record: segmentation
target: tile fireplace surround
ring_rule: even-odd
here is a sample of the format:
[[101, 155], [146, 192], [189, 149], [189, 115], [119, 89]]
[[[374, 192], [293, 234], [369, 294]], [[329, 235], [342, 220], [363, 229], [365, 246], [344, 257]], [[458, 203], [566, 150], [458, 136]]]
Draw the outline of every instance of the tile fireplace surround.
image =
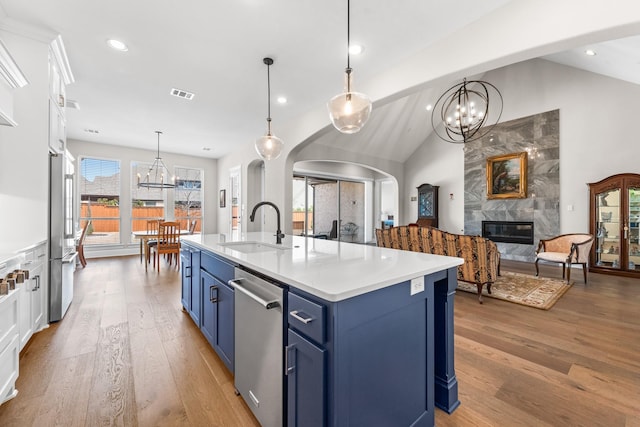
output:
[[[540, 239], [558, 235], [560, 227], [559, 214], [559, 197], [560, 193], [559, 172], [559, 109], [500, 123], [487, 135], [481, 139], [465, 145], [465, 210], [464, 215], [465, 235], [482, 235], [482, 221], [530, 221], [534, 223], [534, 244], [497, 243], [503, 259], [531, 262], [535, 259], [535, 246]], [[529, 147], [537, 150], [537, 156], [530, 156], [528, 160], [527, 197], [523, 199], [487, 199], [486, 180], [486, 161], [487, 157], [526, 151]]]

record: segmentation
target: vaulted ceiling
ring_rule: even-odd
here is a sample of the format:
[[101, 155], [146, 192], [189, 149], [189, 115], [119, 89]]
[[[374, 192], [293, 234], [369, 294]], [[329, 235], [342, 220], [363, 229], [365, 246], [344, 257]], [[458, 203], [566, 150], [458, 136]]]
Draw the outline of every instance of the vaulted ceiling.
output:
[[[280, 2], [271, 0], [241, 0], [226, 2], [191, 0], [176, 2], [149, 0], [96, 2], [83, 0], [0, 0], [0, 29], [21, 27], [62, 36], [76, 82], [67, 88], [67, 98], [78, 102], [81, 109], [68, 109], [68, 138], [149, 149], [156, 147], [155, 130], [162, 130], [161, 150], [218, 159], [241, 145], [250, 143], [265, 132], [267, 108], [266, 66], [261, 61], [268, 55], [276, 61], [271, 68], [272, 114], [275, 134], [280, 124], [294, 121], [341, 91], [346, 60], [346, 0]], [[477, 20], [500, 10], [510, 0], [450, 1], [403, 0], [395, 2], [382, 0], [353, 0], [351, 6], [351, 40], [364, 46], [363, 54], [351, 57], [356, 85], [391, 69], [393, 65], [428, 47]], [[403, 162], [430, 133], [430, 122], [424, 118], [424, 108], [451, 84], [446, 82], [376, 106], [375, 114], [385, 115], [385, 121], [372, 120], [359, 136], [364, 145], [357, 148]], [[599, 52], [595, 61], [582, 55], [583, 47], [552, 55], [547, 59], [629, 80], [639, 80], [640, 43], [635, 38], [590, 46]], [[114, 37], [128, 44], [128, 52], [116, 52], [105, 43]], [[191, 101], [170, 96], [172, 87], [196, 93]], [[340, 143], [341, 134], [326, 132], [320, 137], [323, 144]], [[386, 143], [401, 138], [405, 141], [400, 147]], [[282, 105], [276, 102], [277, 96], [285, 96], [289, 102]]]

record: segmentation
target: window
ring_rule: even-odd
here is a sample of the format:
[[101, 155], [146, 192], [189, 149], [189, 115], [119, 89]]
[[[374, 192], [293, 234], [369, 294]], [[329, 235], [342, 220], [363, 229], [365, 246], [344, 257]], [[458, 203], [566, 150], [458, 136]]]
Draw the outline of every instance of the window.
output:
[[[145, 176], [151, 166], [151, 163], [135, 162], [131, 162], [131, 195], [132, 199], [131, 210], [131, 231], [147, 231], [147, 221], [153, 219], [158, 220], [166, 218], [165, 213], [165, 206], [166, 190], [158, 189], [138, 187], [138, 176]], [[130, 242], [134, 242], [134, 237], [132, 234]]]
[[180, 223], [181, 229], [190, 229], [194, 226], [193, 233], [199, 233], [202, 228], [202, 181], [203, 171], [199, 169], [195, 169], [182, 167], [175, 167], [176, 185], [174, 199], [174, 219]]
[[80, 159], [80, 177], [78, 185], [80, 196], [80, 227], [84, 227], [86, 221], [91, 220], [91, 225], [88, 227], [84, 246], [110, 244], [120, 244], [120, 162], [116, 160], [109, 160], [85, 157]]

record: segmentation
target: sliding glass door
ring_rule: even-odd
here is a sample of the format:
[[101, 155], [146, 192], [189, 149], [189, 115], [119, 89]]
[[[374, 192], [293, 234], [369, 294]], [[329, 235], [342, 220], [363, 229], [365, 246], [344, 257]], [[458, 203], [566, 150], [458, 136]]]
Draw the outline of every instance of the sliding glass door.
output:
[[306, 176], [295, 176], [293, 182], [293, 222], [292, 227], [294, 235], [306, 235], [325, 239], [338, 240], [357, 243], [364, 243], [365, 205], [365, 184], [361, 182]]

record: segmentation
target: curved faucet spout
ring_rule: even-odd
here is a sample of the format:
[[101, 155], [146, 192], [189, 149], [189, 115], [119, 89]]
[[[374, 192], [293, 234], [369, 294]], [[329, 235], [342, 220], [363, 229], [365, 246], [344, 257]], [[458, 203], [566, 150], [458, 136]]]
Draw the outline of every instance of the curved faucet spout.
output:
[[277, 217], [276, 243], [277, 244], [281, 244], [283, 239], [284, 235], [281, 231], [280, 224], [281, 226], [280, 219], [280, 211], [278, 207], [274, 203], [267, 201], [258, 202], [254, 207], [250, 216], [250, 222], [254, 222], [255, 218], [255, 214], [257, 210], [260, 206], [267, 205], [271, 206], [275, 209]]

